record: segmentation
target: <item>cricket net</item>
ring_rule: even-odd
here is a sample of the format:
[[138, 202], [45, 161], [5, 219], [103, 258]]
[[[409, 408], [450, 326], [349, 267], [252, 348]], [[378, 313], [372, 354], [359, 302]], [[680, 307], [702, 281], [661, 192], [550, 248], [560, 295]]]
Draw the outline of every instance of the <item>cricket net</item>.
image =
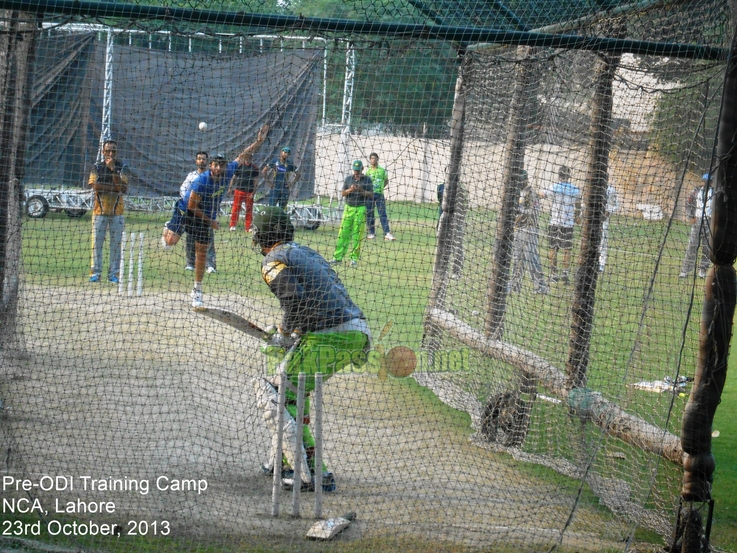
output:
[[[326, 550], [304, 539], [319, 510], [326, 519], [354, 511], [358, 516], [333, 547], [336, 551], [427, 550], [616, 551], [672, 542], [683, 474], [680, 426], [697, 364], [704, 245], [709, 236], [709, 194], [693, 193], [715, 169], [713, 159], [725, 69], [732, 19], [724, 2], [646, 2], [598, 7], [519, 2], [504, 11], [485, 2], [355, 2], [237, 2], [240, 11], [264, 13], [263, 20], [216, 19], [230, 6], [188, 2], [161, 19], [151, 11], [65, 13], [42, 18], [6, 11], [2, 24], [24, 37], [27, 65], [19, 53], [3, 70], [23, 68], [3, 102], [27, 111], [5, 197], [0, 362], [0, 445], [4, 453], [0, 544], [92, 551], [161, 551]], [[272, 163], [286, 145], [300, 174], [288, 201], [297, 241], [332, 260], [344, 208], [340, 190], [356, 159], [367, 168], [372, 152], [387, 171], [387, 218], [362, 231], [355, 267], [346, 256], [334, 269], [367, 320], [374, 340], [366, 364], [348, 365], [325, 382], [321, 432], [327, 469], [335, 475], [336, 491], [303, 493], [294, 508], [292, 492], [279, 491], [280, 515], [273, 516], [272, 480], [262, 472], [272, 441], [250, 381], [271, 371], [260, 341], [192, 311], [186, 235], [172, 250], [161, 247], [162, 229], [198, 151], [237, 157], [266, 122], [270, 135], [253, 157], [259, 169]], [[261, 278], [261, 261], [241, 216], [231, 219], [232, 197], [225, 197], [203, 287], [205, 305], [227, 309], [264, 328], [281, 321], [280, 305]], [[90, 282], [92, 202], [87, 181], [106, 138], [113, 138], [130, 175], [120, 258], [111, 254], [111, 234], [105, 236], [99, 282]], [[478, 28], [569, 37], [569, 42], [520, 43], [496, 34], [497, 45], [472, 38]], [[412, 29], [418, 24], [451, 30], [440, 39]], [[255, 202], [267, 203], [270, 183], [258, 177]], [[335, 17], [332, 28], [309, 29], [310, 17]], [[387, 23], [368, 32], [347, 20]], [[120, 537], [104, 535], [103, 524], [118, 525]], [[581, 45], [584, 37], [600, 37], [602, 46]]]

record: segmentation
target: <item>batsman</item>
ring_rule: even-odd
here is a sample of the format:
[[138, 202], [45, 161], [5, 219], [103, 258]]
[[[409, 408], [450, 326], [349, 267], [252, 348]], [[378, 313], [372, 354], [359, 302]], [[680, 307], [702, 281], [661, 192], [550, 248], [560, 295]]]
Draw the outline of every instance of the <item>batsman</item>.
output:
[[[335, 272], [321, 255], [310, 248], [294, 243], [294, 228], [287, 213], [278, 206], [257, 206], [253, 215], [252, 236], [254, 245], [264, 256], [262, 264], [262, 277], [278, 300], [283, 311], [283, 320], [265, 348], [267, 355], [287, 351], [299, 340], [291, 355], [284, 356], [275, 374], [253, 380], [258, 405], [272, 433], [271, 453], [263, 468], [269, 475], [282, 460], [274, 459], [277, 446], [277, 388], [285, 384], [286, 408], [282, 446], [287, 465], [282, 464], [282, 472], [288, 471], [299, 463], [303, 490], [314, 490], [314, 439], [309, 428], [309, 393], [314, 389], [316, 372], [323, 373], [325, 380], [349, 364], [362, 364], [371, 345], [371, 335], [365, 318], [361, 310], [351, 299], [346, 289]], [[304, 418], [301, 459], [294, 459], [298, 441], [295, 424], [298, 376], [300, 372], [306, 374]], [[332, 491], [336, 488], [333, 475], [322, 467], [323, 473], [323, 491]], [[288, 383], [278, 382], [283, 369], [286, 374]]]

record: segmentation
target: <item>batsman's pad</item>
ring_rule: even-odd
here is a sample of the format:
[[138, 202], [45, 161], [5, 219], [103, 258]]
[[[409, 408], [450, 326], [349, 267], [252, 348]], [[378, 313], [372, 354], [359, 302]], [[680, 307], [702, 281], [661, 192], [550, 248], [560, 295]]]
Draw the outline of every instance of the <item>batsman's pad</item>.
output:
[[[269, 458], [268, 467], [281, 464], [275, 458], [278, 441], [277, 431], [278, 417], [278, 394], [275, 388], [266, 380], [262, 378], [251, 380], [255, 391], [257, 408], [262, 411], [264, 420], [272, 434], [272, 443]], [[310, 483], [312, 477], [308, 463], [305, 449], [302, 441], [302, 437], [297, 435], [296, 428], [296, 421], [285, 408], [284, 413], [284, 425], [282, 441], [282, 451], [291, 467], [297, 467], [294, 455], [295, 447], [298, 443], [301, 453], [299, 461], [301, 464], [300, 475], [303, 482]]]

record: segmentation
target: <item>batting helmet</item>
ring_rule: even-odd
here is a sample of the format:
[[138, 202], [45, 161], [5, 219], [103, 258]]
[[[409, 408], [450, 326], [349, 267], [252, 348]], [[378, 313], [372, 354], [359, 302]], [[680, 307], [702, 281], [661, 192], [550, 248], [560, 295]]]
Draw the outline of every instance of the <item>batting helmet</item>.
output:
[[252, 236], [254, 244], [261, 248], [270, 248], [278, 243], [292, 241], [294, 236], [294, 227], [291, 222], [288, 214], [281, 208], [277, 206], [259, 206], [254, 207], [252, 226]]

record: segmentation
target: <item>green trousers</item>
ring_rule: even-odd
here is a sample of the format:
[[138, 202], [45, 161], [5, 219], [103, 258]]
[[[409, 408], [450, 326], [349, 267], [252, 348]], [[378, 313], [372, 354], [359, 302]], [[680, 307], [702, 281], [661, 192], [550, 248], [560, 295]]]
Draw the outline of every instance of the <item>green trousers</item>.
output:
[[365, 206], [356, 207], [345, 205], [344, 210], [334, 255], [334, 259], [341, 261], [349, 250], [349, 258], [354, 261], [358, 261], [360, 258], [361, 245], [365, 237], [366, 227], [366, 210]]
[[[305, 373], [305, 395], [313, 391], [315, 387], [315, 373], [322, 373], [325, 380], [351, 363], [357, 366], [363, 365], [367, 359], [364, 349], [367, 344], [368, 338], [365, 334], [359, 331], [349, 331], [332, 333], [308, 333], [302, 337], [299, 345], [293, 354], [286, 367], [287, 376], [294, 387], [298, 387], [298, 376], [300, 372]], [[287, 387], [286, 394], [286, 410], [296, 419], [297, 413], [296, 394]], [[266, 353], [270, 358], [270, 367], [275, 368], [274, 363], [283, 357], [283, 350], [269, 347]], [[312, 448], [315, 444], [309, 426], [305, 424], [303, 428], [303, 442], [306, 448]], [[304, 412], [305, 419], [309, 419], [310, 403], [306, 396]]]

